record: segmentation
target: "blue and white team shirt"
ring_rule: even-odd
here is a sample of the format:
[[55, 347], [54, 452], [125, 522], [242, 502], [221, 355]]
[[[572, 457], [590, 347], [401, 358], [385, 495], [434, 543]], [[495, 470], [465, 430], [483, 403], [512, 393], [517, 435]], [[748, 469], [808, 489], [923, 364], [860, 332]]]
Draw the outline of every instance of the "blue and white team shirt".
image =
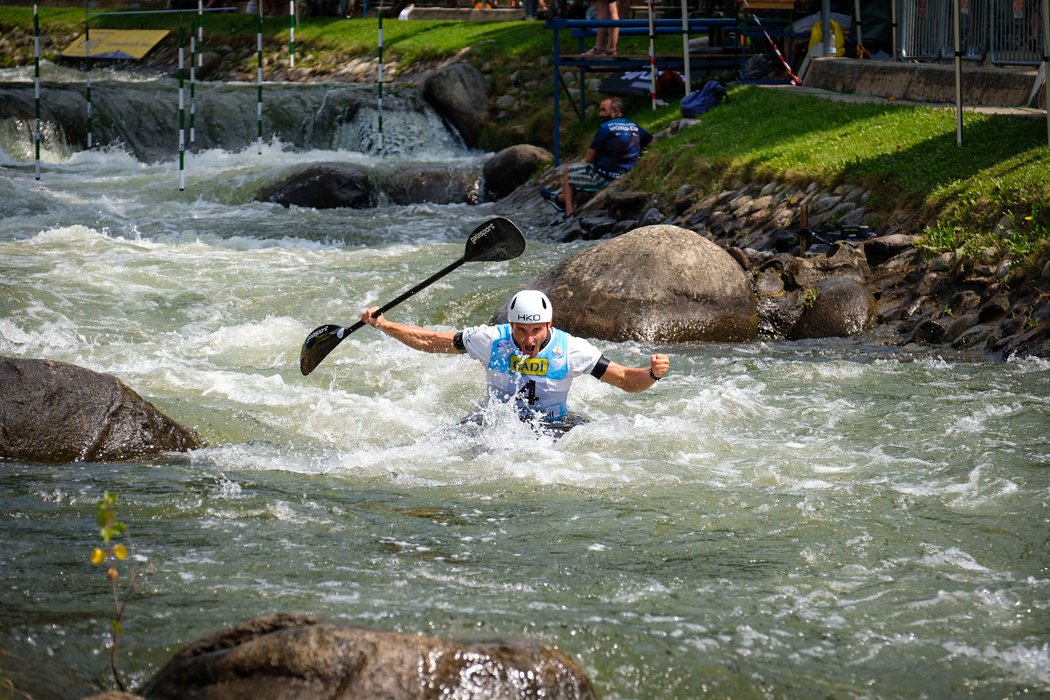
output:
[[600, 125], [589, 147], [595, 151], [596, 155], [593, 165], [598, 172], [607, 178], [618, 179], [633, 167], [639, 157], [642, 148], [652, 141], [653, 136], [643, 128], [622, 116], [606, 121]]
[[509, 323], [495, 326], [481, 326], [464, 329], [460, 335], [462, 345], [469, 356], [481, 362], [486, 368], [490, 396], [502, 402], [514, 401], [523, 418], [540, 417], [551, 421], [563, 418], [567, 411], [567, 395], [573, 379], [583, 374], [592, 373], [600, 377], [608, 363], [601, 351], [588, 341], [570, 335], [552, 327], [548, 341], [535, 358], [525, 356], [514, 342]]

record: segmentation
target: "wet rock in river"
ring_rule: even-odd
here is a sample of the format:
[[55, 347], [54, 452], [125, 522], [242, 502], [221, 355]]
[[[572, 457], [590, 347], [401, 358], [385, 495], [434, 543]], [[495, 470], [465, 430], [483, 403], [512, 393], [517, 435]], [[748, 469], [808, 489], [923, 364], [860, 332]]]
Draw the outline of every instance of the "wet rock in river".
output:
[[167, 451], [186, 451], [205, 446], [201, 436], [164, 415], [117, 378], [66, 363], [48, 360], [0, 357], [0, 458], [42, 464], [61, 464], [77, 461], [125, 461], [145, 458]]
[[283, 180], [261, 190], [256, 196], [256, 200], [274, 202], [286, 207], [295, 206], [318, 209], [341, 208], [353, 208], [357, 209], [375, 207], [377, 199], [376, 189], [369, 175], [357, 167], [339, 164], [317, 164], [293, 173]]
[[502, 641], [458, 643], [415, 635], [367, 629], [320, 621], [310, 614], [276, 613], [216, 632], [185, 647], [142, 689], [142, 695], [153, 700], [215, 700], [226, 698], [325, 700], [360, 698], [391, 700], [450, 697], [479, 700], [541, 698], [556, 700], [589, 700], [597, 697], [590, 679], [568, 655], [553, 647]]
[[803, 309], [797, 321], [787, 334], [787, 338], [796, 339], [852, 336], [870, 328], [875, 318], [875, 299], [865, 286], [856, 280], [848, 278], [833, 278], [820, 281], [803, 295]]

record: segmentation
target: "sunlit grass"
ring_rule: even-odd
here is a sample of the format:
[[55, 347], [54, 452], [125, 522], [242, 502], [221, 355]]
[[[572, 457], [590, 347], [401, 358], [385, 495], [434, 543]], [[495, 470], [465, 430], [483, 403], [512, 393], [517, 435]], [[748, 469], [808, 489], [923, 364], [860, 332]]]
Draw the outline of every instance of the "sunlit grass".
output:
[[[883, 207], [906, 201], [941, 210], [924, 243], [932, 250], [995, 248], [1005, 254], [1025, 256], [1050, 234], [1050, 162], [1045, 121], [1028, 117], [964, 113], [963, 146], [957, 145], [955, 111], [901, 105], [848, 103], [754, 87], [731, 90], [729, 101], [702, 116], [701, 124], [657, 145], [632, 176], [636, 184], [667, 192], [686, 181], [709, 191], [721, 190], [735, 179], [756, 180], [817, 181], [829, 186], [848, 182], [866, 185]], [[673, 106], [655, 114], [636, 111], [635, 115], [649, 129], [658, 129], [678, 116]], [[1011, 233], [1000, 236], [996, 231], [1001, 221]]]

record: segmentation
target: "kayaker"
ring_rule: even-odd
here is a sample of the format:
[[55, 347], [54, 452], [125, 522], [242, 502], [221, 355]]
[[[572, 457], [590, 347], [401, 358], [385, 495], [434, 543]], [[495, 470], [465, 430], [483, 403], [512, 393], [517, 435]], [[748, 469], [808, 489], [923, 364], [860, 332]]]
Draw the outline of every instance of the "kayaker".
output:
[[372, 307], [361, 313], [361, 320], [412, 348], [431, 353], [467, 353], [486, 367], [490, 395], [503, 402], [514, 401], [522, 418], [558, 421], [566, 417], [568, 390], [574, 378], [586, 374], [629, 392], [641, 392], [650, 388], [669, 371], [670, 359], [667, 354], [651, 354], [647, 367], [629, 367], [610, 360], [590, 342], [553, 327], [553, 310], [551, 302], [542, 291], [524, 289], [513, 296], [507, 307], [508, 324], [469, 327], [458, 332], [435, 330], [387, 320], [383, 315], [372, 316], [379, 309]]

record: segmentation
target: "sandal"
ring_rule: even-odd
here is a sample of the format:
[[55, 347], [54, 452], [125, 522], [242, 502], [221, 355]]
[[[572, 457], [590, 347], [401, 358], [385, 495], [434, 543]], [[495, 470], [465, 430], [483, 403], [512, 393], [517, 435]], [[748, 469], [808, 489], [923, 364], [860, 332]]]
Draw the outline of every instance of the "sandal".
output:
[[607, 54], [607, 50], [599, 47], [595, 47], [578, 55], [582, 57], [598, 56]]

